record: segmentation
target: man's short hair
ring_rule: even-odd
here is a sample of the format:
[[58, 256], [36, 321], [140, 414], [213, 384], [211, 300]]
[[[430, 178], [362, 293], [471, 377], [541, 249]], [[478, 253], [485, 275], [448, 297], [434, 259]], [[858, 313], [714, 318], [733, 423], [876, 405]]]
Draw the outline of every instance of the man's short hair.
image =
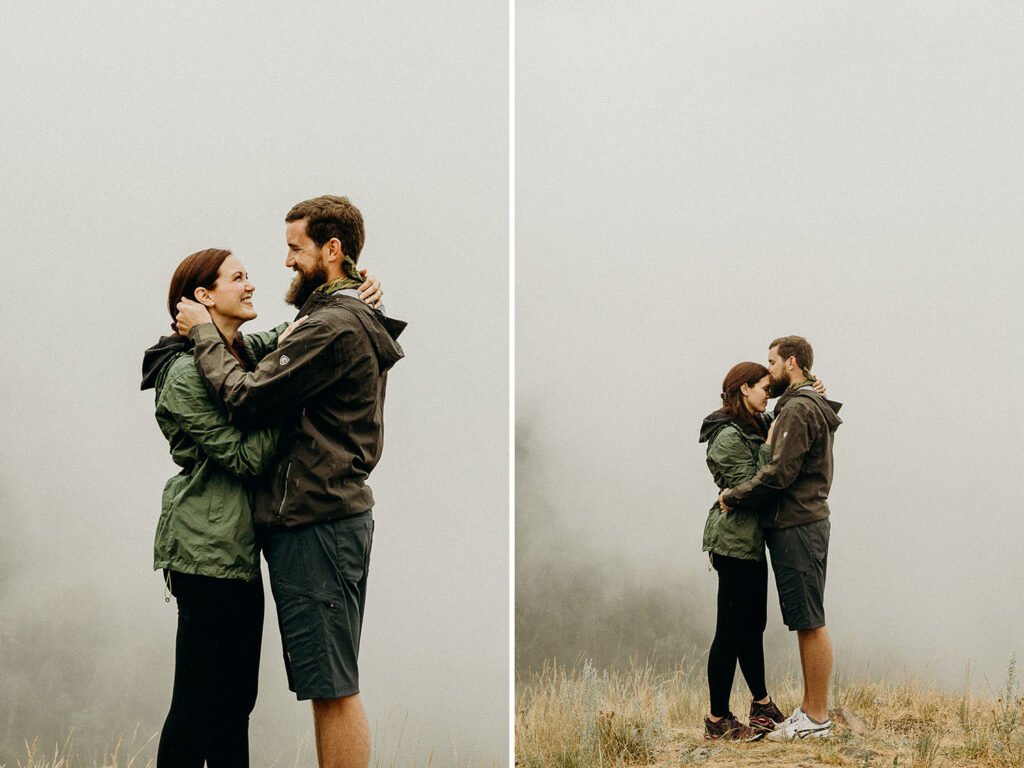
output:
[[321, 247], [333, 238], [337, 238], [345, 255], [357, 262], [365, 239], [364, 222], [360, 212], [346, 197], [340, 196], [325, 195], [295, 204], [285, 217], [287, 223], [305, 219], [307, 235], [313, 240], [317, 247]]
[[813, 363], [813, 351], [811, 346], [805, 338], [799, 336], [791, 335], [778, 338], [770, 343], [769, 350], [777, 347], [777, 353], [783, 361], [791, 357], [795, 357], [797, 365], [802, 369], [811, 370]]

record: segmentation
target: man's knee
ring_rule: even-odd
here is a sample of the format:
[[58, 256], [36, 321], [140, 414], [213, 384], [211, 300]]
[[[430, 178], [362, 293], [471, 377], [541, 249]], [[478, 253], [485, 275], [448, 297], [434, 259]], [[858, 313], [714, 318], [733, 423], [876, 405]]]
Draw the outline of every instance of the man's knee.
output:
[[796, 630], [799, 642], [808, 641], [813, 641], [823, 637], [827, 637], [827, 631], [826, 626], [822, 625], [822, 626], [810, 629], [804, 629]]
[[362, 708], [359, 694], [354, 694], [349, 696], [333, 698], [317, 699], [312, 700], [314, 715], [320, 717], [338, 717], [343, 718], [348, 716], [362, 714]]
[[370, 750], [369, 726], [358, 695], [344, 697], [312, 700], [313, 717], [316, 734], [319, 765], [323, 768], [366, 768], [369, 762]]

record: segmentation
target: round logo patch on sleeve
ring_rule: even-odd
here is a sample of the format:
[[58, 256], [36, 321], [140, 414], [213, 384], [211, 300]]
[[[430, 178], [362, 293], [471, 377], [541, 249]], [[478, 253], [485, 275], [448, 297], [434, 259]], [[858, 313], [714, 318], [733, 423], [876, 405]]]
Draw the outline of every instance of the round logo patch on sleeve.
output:
[[290, 358], [286, 355], [281, 355], [279, 359], [279, 366], [283, 366], [290, 362]]

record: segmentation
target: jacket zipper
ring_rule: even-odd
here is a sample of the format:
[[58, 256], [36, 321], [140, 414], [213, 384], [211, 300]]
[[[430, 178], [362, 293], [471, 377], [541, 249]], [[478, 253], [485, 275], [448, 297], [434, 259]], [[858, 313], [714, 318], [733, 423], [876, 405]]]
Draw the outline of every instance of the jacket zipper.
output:
[[286, 468], [286, 472], [283, 484], [282, 499], [277, 515], [278, 523], [283, 519], [283, 511], [285, 503], [286, 503], [288, 483], [290, 475], [291, 462], [290, 461]]

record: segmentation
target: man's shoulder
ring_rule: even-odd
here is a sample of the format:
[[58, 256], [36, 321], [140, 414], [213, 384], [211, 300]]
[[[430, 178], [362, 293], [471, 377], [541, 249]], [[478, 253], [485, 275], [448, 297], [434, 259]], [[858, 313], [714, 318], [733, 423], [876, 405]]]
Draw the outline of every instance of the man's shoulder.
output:
[[777, 421], [782, 425], [790, 421], [812, 422], [817, 420], [820, 415], [820, 407], [815, 399], [820, 397], [815, 394], [806, 395], [799, 391], [792, 394], [777, 417]]
[[320, 335], [322, 343], [335, 343], [346, 354], [361, 353], [369, 349], [376, 355], [384, 372], [405, 354], [396, 340], [406, 326], [405, 322], [384, 316], [361, 300], [352, 296], [334, 294], [326, 296], [322, 294], [311, 298], [303, 308], [300, 314], [310, 314], [306, 322], [314, 321], [309, 332]]
[[374, 311], [359, 300], [346, 297], [327, 296], [314, 304], [303, 307], [303, 312], [309, 313], [289, 339], [290, 342], [312, 347], [336, 347], [344, 354], [348, 355], [371, 345], [367, 327], [373, 320], [360, 318], [360, 314], [364, 311], [372, 315]]
[[799, 388], [788, 392], [784, 395], [784, 399], [780, 401], [781, 410], [783, 413], [792, 408], [809, 409], [816, 408], [818, 404], [824, 402], [822, 397], [811, 386], [803, 386]]
[[338, 327], [350, 326], [355, 327], [363, 325], [358, 318], [360, 314], [372, 317], [374, 310], [359, 299], [346, 295], [332, 294], [323, 297], [312, 306], [307, 322], [314, 321], [326, 325]]
[[809, 387], [804, 387], [791, 394], [781, 412], [777, 418], [782, 425], [794, 421], [805, 424], [812, 430], [828, 430], [833, 431], [843, 422], [836, 413], [841, 404], [831, 402]]
[[815, 407], [818, 402], [822, 401], [821, 396], [810, 387], [802, 387], [791, 394], [790, 399], [790, 404], [800, 407], [807, 408]]
[[406, 322], [387, 317], [361, 300], [351, 296], [333, 294], [327, 297], [328, 301], [322, 302], [310, 316], [310, 320], [315, 316], [325, 330], [339, 336], [364, 338], [375, 347], [394, 347], [397, 351], [397, 356], [401, 358], [402, 354], [396, 342], [397, 338], [406, 326]]

